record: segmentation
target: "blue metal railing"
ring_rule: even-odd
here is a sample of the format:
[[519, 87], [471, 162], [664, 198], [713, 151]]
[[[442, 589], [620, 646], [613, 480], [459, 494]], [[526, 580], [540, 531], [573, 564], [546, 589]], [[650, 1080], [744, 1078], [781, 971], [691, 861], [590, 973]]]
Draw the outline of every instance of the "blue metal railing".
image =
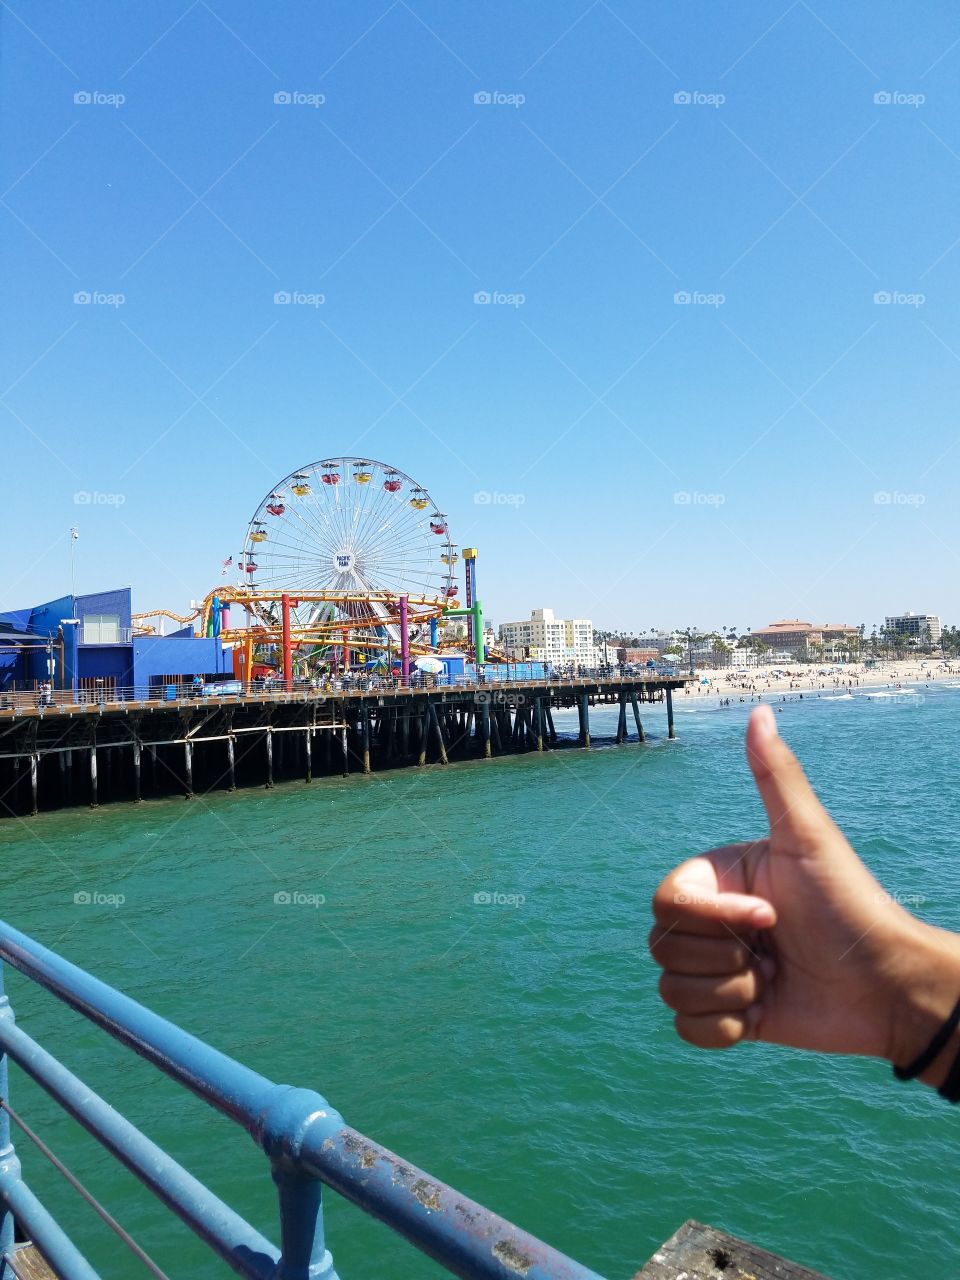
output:
[[[0, 1101], [8, 1101], [8, 1061], [15, 1062], [241, 1276], [257, 1280], [338, 1280], [324, 1237], [320, 1184], [328, 1186], [389, 1226], [456, 1276], [487, 1280], [596, 1280], [600, 1277], [352, 1129], [318, 1093], [273, 1082], [223, 1054], [0, 921], [0, 957], [249, 1132], [268, 1157], [279, 1197], [281, 1246], [279, 1250], [16, 1025], [11, 1006], [0, 984]], [[64, 1280], [100, 1280], [94, 1270], [27, 1186], [11, 1141], [9, 1115], [5, 1105], [0, 1111], [0, 1259], [6, 1259], [13, 1247], [14, 1219]]]

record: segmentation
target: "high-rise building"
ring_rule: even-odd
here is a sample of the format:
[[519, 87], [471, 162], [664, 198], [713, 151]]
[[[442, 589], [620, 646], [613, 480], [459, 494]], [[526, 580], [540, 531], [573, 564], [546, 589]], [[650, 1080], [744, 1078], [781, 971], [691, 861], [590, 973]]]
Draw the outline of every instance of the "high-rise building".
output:
[[592, 621], [585, 619], [557, 619], [552, 609], [541, 608], [532, 611], [529, 621], [501, 623], [499, 631], [500, 648], [511, 658], [548, 662], [558, 665], [574, 663], [584, 666], [596, 665], [597, 657]]
[[936, 615], [916, 614], [909, 612], [902, 615], [889, 616], [884, 619], [887, 632], [903, 636], [909, 640], [914, 640], [921, 644], [928, 643], [936, 647], [940, 643], [942, 630], [940, 617]]

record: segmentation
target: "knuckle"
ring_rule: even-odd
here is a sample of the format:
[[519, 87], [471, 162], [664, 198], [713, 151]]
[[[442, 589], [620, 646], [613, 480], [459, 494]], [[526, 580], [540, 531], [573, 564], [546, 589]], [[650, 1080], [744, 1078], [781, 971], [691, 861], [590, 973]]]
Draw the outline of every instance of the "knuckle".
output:
[[674, 1021], [676, 1031], [680, 1038], [686, 1042], [697, 1047], [705, 1048], [710, 1046], [703, 1043], [701, 1038], [700, 1029], [693, 1026], [690, 1021], [681, 1016], [677, 1016]]
[[730, 944], [729, 958], [731, 971], [736, 972], [741, 972], [748, 968], [751, 958], [750, 953], [746, 947], [740, 942], [734, 942]]
[[675, 1025], [678, 1035], [688, 1043], [702, 1049], [713, 1050], [729, 1048], [739, 1040], [739, 1033], [735, 1026], [729, 1025], [732, 1020], [720, 1017], [693, 1017], [678, 1015], [675, 1019]]
[[718, 983], [717, 994], [721, 999], [732, 1001], [749, 1001], [752, 996], [755, 984], [754, 976], [750, 970], [735, 973], [723, 979]]
[[744, 1029], [742, 1019], [728, 1016], [723, 1016], [716, 1019], [715, 1038], [715, 1043], [713, 1047], [720, 1049], [730, 1048], [737, 1044], [742, 1038]]
[[661, 924], [669, 921], [675, 912], [675, 894], [670, 877], [663, 880], [654, 893], [652, 901], [652, 909], [655, 920]]
[[740, 1020], [723, 1015], [708, 1018], [686, 1017], [678, 1015], [675, 1020], [676, 1031], [683, 1040], [699, 1048], [711, 1050], [724, 1050], [733, 1047], [742, 1037], [743, 1032]]
[[672, 1009], [679, 1012], [682, 1002], [682, 979], [666, 970], [660, 977], [658, 984], [659, 994], [664, 1003]]
[[660, 927], [655, 925], [650, 931], [648, 938], [648, 948], [655, 961], [659, 962], [659, 956], [662, 952], [664, 948], [664, 935]]

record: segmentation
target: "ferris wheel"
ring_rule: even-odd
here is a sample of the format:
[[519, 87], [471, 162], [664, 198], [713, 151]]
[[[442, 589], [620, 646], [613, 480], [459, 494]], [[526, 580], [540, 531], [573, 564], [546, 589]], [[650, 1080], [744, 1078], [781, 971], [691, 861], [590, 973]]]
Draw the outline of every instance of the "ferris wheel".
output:
[[[457, 553], [450, 536], [447, 519], [426, 489], [401, 470], [371, 459], [342, 457], [314, 462], [285, 477], [266, 495], [249, 522], [239, 566], [242, 580], [252, 591], [301, 593], [338, 604], [345, 614], [379, 612], [385, 597], [397, 599], [404, 594], [443, 601], [456, 595], [455, 576]], [[316, 618], [317, 609], [307, 611]]]

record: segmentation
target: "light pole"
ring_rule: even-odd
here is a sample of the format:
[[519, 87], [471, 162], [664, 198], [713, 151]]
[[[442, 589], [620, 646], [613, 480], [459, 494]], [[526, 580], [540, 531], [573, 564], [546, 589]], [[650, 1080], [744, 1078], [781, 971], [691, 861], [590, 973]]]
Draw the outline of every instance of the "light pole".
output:
[[71, 585], [71, 596], [75, 602], [76, 596], [75, 565], [75, 544], [79, 537], [79, 531], [77, 527], [70, 527], [70, 563]]

